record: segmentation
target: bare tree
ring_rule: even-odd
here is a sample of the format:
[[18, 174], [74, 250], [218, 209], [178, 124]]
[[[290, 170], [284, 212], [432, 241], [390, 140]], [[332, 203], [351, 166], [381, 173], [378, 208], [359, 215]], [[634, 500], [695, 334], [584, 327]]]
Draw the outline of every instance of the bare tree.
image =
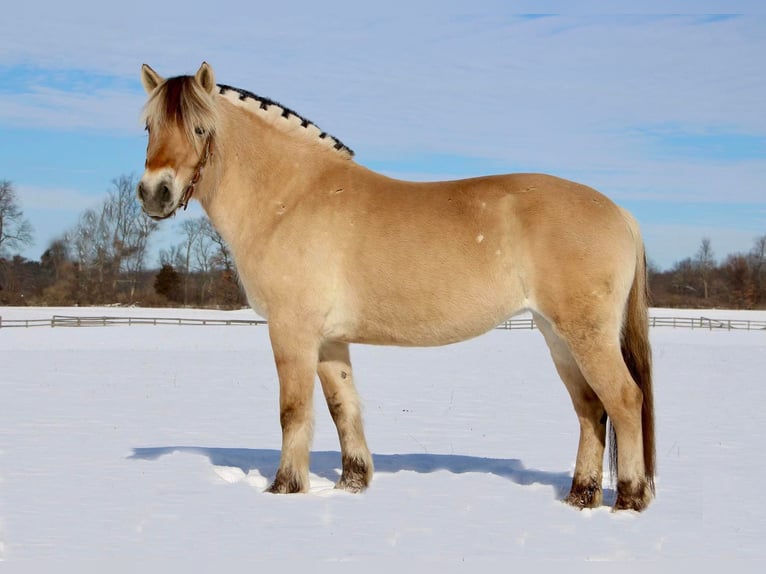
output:
[[200, 218], [199, 222], [200, 226], [199, 233], [194, 245], [194, 249], [195, 271], [199, 272], [206, 275], [210, 274], [215, 269], [216, 263], [216, 247], [210, 237], [205, 231], [205, 227], [208, 220], [205, 218]]
[[220, 234], [212, 225], [208, 219], [203, 228], [203, 232], [212, 242], [216, 246], [212, 261], [211, 292], [212, 298], [218, 305], [222, 305], [227, 308], [234, 308], [241, 307], [245, 302], [244, 294], [238, 281], [232, 255], [228, 245]]
[[728, 302], [734, 305], [735, 308], [739, 308], [752, 309], [756, 302], [756, 293], [752, 275], [752, 268], [748, 261], [748, 257], [742, 254], [733, 254], [728, 256], [723, 265], [722, 269], [728, 284]]
[[202, 233], [214, 243], [215, 247], [215, 252], [212, 261], [213, 267], [223, 271], [232, 272], [234, 267], [231, 252], [226, 242], [212, 224], [209, 219], [205, 219], [202, 229]]
[[223, 274], [227, 274], [229, 282], [233, 282], [236, 291], [238, 292], [238, 286], [234, 277], [233, 260], [227, 244], [204, 215], [194, 219], [187, 219], [180, 224], [178, 229], [183, 239], [179, 244], [160, 252], [160, 265], [170, 265], [179, 271], [182, 277], [183, 303], [187, 305], [192, 303], [192, 292], [198, 292], [196, 303], [204, 304], [215, 298], [216, 282]]
[[135, 196], [135, 190], [137, 182], [133, 176], [122, 175], [112, 181], [113, 188], [104, 203], [103, 212], [106, 223], [112, 233], [112, 256], [116, 272], [126, 277], [129, 286], [131, 299], [133, 298], [139, 274], [143, 270], [147, 253], [149, 237], [158, 229], [158, 223], [144, 214]]
[[191, 276], [191, 265], [192, 255], [196, 245], [202, 233], [203, 221], [206, 219], [202, 216], [195, 219], [188, 219], [182, 222], [180, 229], [183, 236], [183, 242], [179, 245], [182, 258], [182, 267], [184, 272], [183, 287], [183, 301], [184, 305], [188, 305], [189, 299], [189, 287]]
[[11, 250], [16, 250], [24, 246], [31, 245], [33, 241], [33, 230], [29, 221], [25, 218], [19, 205], [16, 193], [11, 182], [7, 180], [0, 180], [0, 256]]
[[709, 294], [709, 284], [711, 275], [716, 266], [714, 255], [709, 238], [703, 238], [694, 260], [696, 270], [702, 283], [703, 289], [704, 299], [708, 300]]
[[109, 296], [109, 292], [113, 290], [113, 281], [116, 276], [111, 249], [111, 233], [103, 209], [87, 209], [81, 214], [76, 226], [66, 234], [66, 239], [76, 263], [76, 268], [79, 287], [79, 298], [101, 303], [106, 302]]
[[201, 217], [198, 221], [200, 227], [198, 236], [194, 246], [195, 272], [199, 275], [199, 301], [202, 305], [208, 300], [210, 295], [216, 263], [216, 247], [206, 230], [211, 227], [207, 218]]
[[129, 298], [134, 298], [138, 278], [144, 267], [150, 237], [158, 228], [158, 224], [144, 215], [134, 195], [136, 180], [131, 176], [121, 176], [112, 181], [113, 187], [99, 207], [83, 212], [76, 226], [66, 236], [70, 251], [78, 269], [78, 275], [83, 294], [96, 301], [106, 302], [117, 295], [118, 283], [128, 283]]
[[167, 249], [161, 249], [159, 253], [159, 263], [161, 267], [167, 265], [176, 268], [182, 269], [184, 266], [183, 245], [172, 245]]
[[757, 302], [766, 299], [766, 235], [762, 235], [755, 239], [753, 248], [748, 255], [748, 260], [751, 268]]
[[52, 240], [45, 252], [41, 255], [40, 262], [42, 267], [48, 275], [52, 283], [59, 281], [66, 265], [71, 259], [67, 243], [63, 237]]

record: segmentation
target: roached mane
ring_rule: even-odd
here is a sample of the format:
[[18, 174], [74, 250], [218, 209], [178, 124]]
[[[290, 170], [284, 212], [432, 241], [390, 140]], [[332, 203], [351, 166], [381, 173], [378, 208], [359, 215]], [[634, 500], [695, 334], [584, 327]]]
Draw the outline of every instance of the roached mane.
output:
[[[190, 142], [196, 142], [195, 131], [200, 129], [207, 133], [214, 133], [217, 119], [215, 96], [208, 93], [190, 76], [179, 76], [167, 79], [152, 95], [144, 108], [143, 119], [149, 128], [173, 123], [183, 128]], [[225, 85], [218, 85], [218, 94], [237, 106], [242, 107], [257, 115], [272, 125], [284, 131], [311, 139], [350, 158], [355, 154], [352, 150], [338, 139], [317, 127], [314, 123], [292, 110], [268, 98], [258, 96], [248, 91]]]
[[218, 85], [219, 93], [229, 101], [258, 115], [273, 125], [291, 133], [300, 133], [311, 138], [316, 138], [329, 147], [349, 157], [353, 156], [354, 152], [340, 140], [322, 130], [312, 122], [291, 109], [271, 99], [259, 96], [251, 92], [226, 85]]

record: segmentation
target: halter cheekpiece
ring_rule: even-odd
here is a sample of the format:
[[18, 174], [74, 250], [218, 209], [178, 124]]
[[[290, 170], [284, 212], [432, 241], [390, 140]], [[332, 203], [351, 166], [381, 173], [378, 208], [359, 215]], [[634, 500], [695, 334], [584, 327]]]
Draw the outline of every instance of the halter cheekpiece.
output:
[[204, 150], [198, 162], [193, 175], [189, 183], [185, 189], [178, 207], [183, 207], [184, 211], [187, 209], [188, 203], [192, 196], [196, 185], [201, 177], [207, 162], [212, 153], [211, 154], [212, 138], [212, 133], [207, 137]]

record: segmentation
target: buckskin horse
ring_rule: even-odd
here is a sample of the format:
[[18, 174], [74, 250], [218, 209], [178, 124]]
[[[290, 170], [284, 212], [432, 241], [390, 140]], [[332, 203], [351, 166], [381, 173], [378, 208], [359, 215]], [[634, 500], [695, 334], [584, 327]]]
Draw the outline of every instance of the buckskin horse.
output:
[[342, 472], [336, 487], [353, 492], [363, 491], [372, 480], [373, 462], [366, 440], [349, 355], [349, 343], [409, 346], [445, 345], [480, 335], [522, 310], [531, 312], [549, 348], [557, 370], [570, 395], [580, 426], [578, 451], [568, 503], [579, 508], [601, 506], [603, 463], [608, 427], [611, 431], [610, 463], [617, 479], [615, 509], [644, 510], [654, 495], [655, 451], [651, 359], [648, 330], [645, 252], [638, 225], [630, 214], [588, 186], [545, 174], [515, 174], [439, 182], [408, 182], [387, 177], [355, 163], [351, 149], [293, 110], [250, 92], [215, 83], [213, 69], [204, 62], [195, 75], [164, 78], [144, 64], [141, 79], [149, 97], [143, 112], [148, 136], [145, 170], [136, 191], [145, 212], [155, 219], [168, 218], [192, 198], [198, 200], [232, 251], [240, 279], [252, 307], [266, 318], [278, 374], [282, 447], [277, 475], [268, 490], [274, 493], [306, 492], [309, 485], [309, 456], [313, 425], [313, 386], [317, 373], [341, 442]]

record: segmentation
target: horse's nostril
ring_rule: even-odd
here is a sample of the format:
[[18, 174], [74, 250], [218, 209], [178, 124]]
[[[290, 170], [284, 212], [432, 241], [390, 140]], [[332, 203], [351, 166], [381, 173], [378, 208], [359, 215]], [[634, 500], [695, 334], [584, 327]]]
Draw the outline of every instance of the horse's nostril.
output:
[[143, 183], [139, 183], [137, 191], [139, 199], [144, 202], [146, 198], [146, 192]]
[[167, 185], [163, 185], [161, 191], [161, 202], [166, 203], [170, 202], [171, 198], [171, 193], [169, 188]]

